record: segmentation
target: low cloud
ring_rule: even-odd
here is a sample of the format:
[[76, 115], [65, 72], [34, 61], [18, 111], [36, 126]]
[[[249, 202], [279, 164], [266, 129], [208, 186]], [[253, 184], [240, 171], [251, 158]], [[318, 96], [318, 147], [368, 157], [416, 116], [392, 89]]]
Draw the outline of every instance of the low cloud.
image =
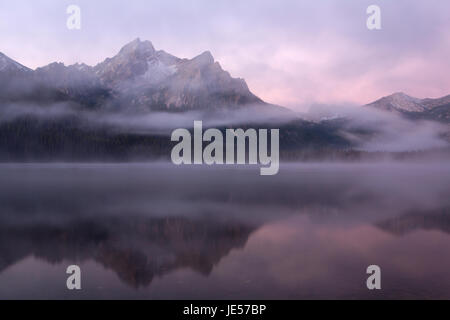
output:
[[[449, 143], [443, 138], [443, 134], [450, 132], [449, 126], [444, 124], [425, 120], [417, 121], [410, 120], [398, 114], [382, 111], [366, 106], [357, 106], [349, 104], [347, 105], [317, 105], [313, 106], [307, 116], [314, 121], [337, 119], [346, 119], [347, 122], [345, 128], [349, 131], [342, 131], [342, 134], [348, 139], [353, 139], [361, 150], [370, 151], [393, 152], [417, 151], [448, 147]], [[363, 131], [369, 132], [363, 140], [359, 135], [350, 134], [349, 132], [364, 132]]]

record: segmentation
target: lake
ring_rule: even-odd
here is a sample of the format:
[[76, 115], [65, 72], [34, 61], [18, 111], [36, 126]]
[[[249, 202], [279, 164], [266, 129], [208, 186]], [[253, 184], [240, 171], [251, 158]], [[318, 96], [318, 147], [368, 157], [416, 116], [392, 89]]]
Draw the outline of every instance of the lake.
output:
[[[434, 163], [282, 164], [277, 176], [260, 176], [258, 167], [176, 167], [171, 164], [0, 164], [0, 299], [292, 299], [363, 299], [450, 298], [450, 164]], [[66, 268], [74, 264], [81, 267], [82, 291], [69, 291], [66, 286]], [[366, 268], [371, 265], [380, 265], [382, 289], [370, 291], [366, 286]]]

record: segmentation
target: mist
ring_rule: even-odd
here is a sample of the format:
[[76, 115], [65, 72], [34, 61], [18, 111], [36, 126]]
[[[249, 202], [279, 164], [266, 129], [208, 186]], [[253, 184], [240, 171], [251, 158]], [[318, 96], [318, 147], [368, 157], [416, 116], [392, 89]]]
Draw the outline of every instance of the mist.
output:
[[40, 120], [57, 120], [66, 117], [76, 117], [84, 121], [85, 125], [96, 127], [104, 127], [116, 132], [131, 133], [170, 135], [173, 130], [179, 128], [192, 128], [195, 120], [202, 120], [206, 127], [222, 127], [257, 124], [281, 125], [300, 118], [297, 114], [281, 107], [262, 105], [247, 105], [243, 108], [219, 110], [199, 110], [178, 112], [176, 111], [170, 112], [133, 110], [127, 109], [123, 111], [99, 110], [90, 110], [75, 103], [68, 103], [62, 102], [43, 106], [30, 103], [14, 103], [1, 106], [0, 111], [0, 123], [10, 122], [25, 117], [34, 117]]
[[[313, 105], [305, 117], [313, 121], [329, 121], [342, 119], [346, 119], [345, 130], [340, 133], [345, 137], [353, 141], [358, 145], [358, 149], [371, 152], [395, 152], [420, 151], [432, 149], [445, 148], [450, 146], [449, 142], [445, 138], [445, 134], [449, 134], [450, 130], [449, 125], [432, 121], [418, 120], [410, 120], [398, 113], [388, 112], [365, 106], [348, 104], [346, 105]], [[363, 137], [350, 133], [353, 131], [368, 131], [374, 133], [369, 137], [365, 136]]]
[[[342, 106], [321, 105], [312, 107], [310, 112], [305, 114], [296, 113], [283, 108], [269, 105], [249, 105], [243, 108], [202, 110], [196, 110], [180, 112], [171, 112], [136, 110], [125, 108], [121, 111], [113, 111], [109, 109], [90, 109], [73, 102], [63, 102], [41, 105], [33, 103], [4, 103], [0, 109], [0, 125], [7, 125], [25, 119], [30, 123], [34, 123], [44, 130], [51, 124], [57, 124], [63, 128], [92, 132], [102, 132], [111, 136], [124, 135], [133, 135], [152, 138], [158, 136], [162, 144], [170, 145], [170, 136], [173, 130], [180, 128], [192, 129], [194, 121], [202, 120], [205, 128], [279, 128], [282, 137], [288, 138], [302, 131], [302, 136], [313, 135], [308, 138], [291, 142], [296, 149], [311, 148], [309, 143], [321, 135], [323, 130], [330, 130], [332, 136], [317, 144], [317, 148], [323, 148], [322, 143], [329, 144], [328, 140], [337, 138], [351, 145], [352, 150], [370, 153], [426, 152], [441, 149], [448, 149], [449, 143], [446, 137], [450, 131], [448, 125], [436, 122], [420, 120], [410, 120], [400, 115], [377, 110], [372, 108], [348, 105]], [[161, 150], [157, 157], [170, 155], [168, 150]], [[143, 154], [151, 154], [152, 150], [146, 151], [142, 145]], [[26, 158], [33, 159], [32, 154]], [[69, 154], [64, 159], [69, 160]]]
[[[211, 168], [207, 167], [178, 167], [168, 164], [124, 164], [120, 165], [90, 164], [0, 164], [0, 250], [0, 288], [11, 282], [11, 290], [0, 290], [0, 297], [61, 297], [67, 292], [58, 277], [70, 263], [78, 264], [85, 274], [92, 277], [79, 293], [86, 297], [167, 297], [227, 298], [230, 292], [238, 298], [276, 298], [309, 297], [312, 291], [323, 298], [367, 296], [369, 291], [355, 280], [355, 273], [364, 276], [367, 265], [376, 261], [402, 281], [413, 266], [432, 271], [429, 277], [445, 277], [448, 288], [448, 254], [450, 169], [448, 165], [396, 164], [283, 164], [279, 175], [267, 179], [256, 174], [258, 168], [248, 167]], [[387, 286], [381, 294], [403, 296], [405, 287], [419, 293], [448, 294], [448, 290], [421, 290], [436, 282], [422, 280], [428, 273], [419, 273], [413, 279]], [[30, 290], [30, 279], [37, 269], [40, 282], [35, 286], [57, 288], [52, 290]], [[43, 270], [54, 269], [42, 285]], [[275, 287], [276, 291], [261, 290], [261, 285]], [[340, 281], [338, 289], [328, 284], [335, 280]]]

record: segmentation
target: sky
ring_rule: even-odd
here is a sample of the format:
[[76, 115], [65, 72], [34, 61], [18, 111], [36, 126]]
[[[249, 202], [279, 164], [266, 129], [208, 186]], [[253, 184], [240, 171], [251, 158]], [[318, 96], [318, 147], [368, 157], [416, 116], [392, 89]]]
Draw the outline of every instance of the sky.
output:
[[[304, 112], [316, 104], [365, 104], [395, 92], [403, 92], [420, 98], [445, 96], [450, 93], [450, 1], [446, 0], [278, 0], [79, 0], [1, 0], [0, 5], [0, 51], [28, 67], [35, 68], [56, 61], [68, 65], [78, 62], [94, 65], [116, 54], [122, 46], [136, 38], [152, 41], [156, 49], [162, 49], [181, 58], [191, 58], [208, 50], [233, 77], [245, 78], [252, 92], [266, 101]], [[378, 5], [381, 10], [381, 30], [369, 30], [366, 25], [368, 16], [366, 12], [368, 5]], [[69, 5], [78, 5], [81, 10], [81, 30], [69, 30], [66, 26], [68, 15], [66, 11]]]

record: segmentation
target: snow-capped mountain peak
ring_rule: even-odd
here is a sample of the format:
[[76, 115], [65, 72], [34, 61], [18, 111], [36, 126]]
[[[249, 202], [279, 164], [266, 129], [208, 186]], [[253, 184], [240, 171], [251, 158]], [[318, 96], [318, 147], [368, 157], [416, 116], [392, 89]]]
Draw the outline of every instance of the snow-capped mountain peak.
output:
[[[150, 41], [141, 41], [139, 38], [129, 43], [122, 48], [116, 56], [107, 59], [93, 68], [95, 72], [105, 83], [114, 85], [126, 80], [132, 80], [137, 77], [145, 75], [151, 66], [160, 65], [160, 63], [155, 62], [161, 53], [155, 51], [155, 49]], [[161, 61], [161, 64], [166, 64]]]
[[403, 93], [396, 93], [380, 99], [366, 106], [377, 108], [380, 110], [397, 113], [415, 119], [422, 119], [435, 120], [448, 123], [450, 120], [450, 95], [439, 98], [430, 98], [420, 99], [409, 96]]
[[182, 59], [161, 50], [156, 51], [151, 42], [136, 39], [123, 47], [116, 56], [107, 59], [93, 68], [94, 72], [105, 85], [113, 89], [119, 96], [129, 97], [132, 92], [133, 100], [121, 102], [128, 105], [132, 104], [164, 106], [168, 109], [175, 108], [196, 108], [219, 107], [225, 105], [241, 105], [253, 103], [262, 103], [262, 101], [250, 92], [244, 80], [232, 78], [229, 73], [223, 70], [218, 62], [216, 62], [211, 52], [207, 51], [191, 59]]
[[[77, 64], [66, 66], [62, 63], [52, 63], [29, 73], [31, 83], [29, 87], [48, 88], [51, 92], [51, 96], [57, 96], [63, 99], [72, 99], [85, 105], [92, 106], [100, 106], [116, 110], [120, 109], [141, 110], [182, 110], [234, 108], [252, 104], [266, 104], [252, 93], [243, 79], [234, 78], [217, 63], [210, 51], [206, 51], [191, 59], [179, 58], [162, 50], [156, 51], [151, 41], [142, 41], [138, 38], [120, 48], [117, 54], [92, 67], [82, 64]], [[0, 55], [0, 68], [22, 67], [5, 56]], [[2, 73], [5, 79], [11, 77], [9, 73]]]
[[119, 55], [138, 55], [145, 56], [154, 55], [155, 53], [155, 49], [153, 45], [150, 41], [142, 41], [138, 38], [133, 41], [129, 43], [122, 48], [119, 53]]
[[421, 99], [416, 98], [408, 95], [402, 92], [398, 92], [388, 96], [384, 97], [368, 105], [368, 106], [375, 107], [382, 110], [398, 112], [422, 112], [426, 110], [426, 107], [421, 103]]

